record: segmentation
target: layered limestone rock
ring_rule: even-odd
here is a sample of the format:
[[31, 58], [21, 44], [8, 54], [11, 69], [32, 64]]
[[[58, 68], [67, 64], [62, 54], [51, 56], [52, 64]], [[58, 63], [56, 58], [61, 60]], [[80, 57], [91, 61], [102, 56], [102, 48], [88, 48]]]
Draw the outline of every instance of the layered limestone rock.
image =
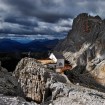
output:
[[18, 83], [17, 79], [11, 75], [13, 74], [11, 73], [6, 70], [6, 69], [1, 66], [1, 61], [0, 63], [0, 94], [11, 95], [21, 95], [19, 96], [23, 95], [19, 84]]
[[[105, 59], [105, 20], [102, 20], [99, 16], [95, 16], [95, 17], [89, 15], [85, 13], [82, 13], [75, 18], [73, 22], [72, 28], [68, 34], [68, 36], [56, 46], [54, 50], [62, 52], [65, 58], [71, 63], [73, 70], [72, 74], [74, 77], [74, 79], [81, 80], [77, 82], [83, 82], [87, 83], [88, 80], [89, 84], [94, 84], [95, 82], [97, 83], [96, 79], [99, 77], [100, 77], [100, 72], [102, 76], [103, 75], [104, 75], [100, 69], [104, 66], [100, 65], [99, 64], [97, 68], [96, 66]], [[103, 87], [104, 78], [101, 78], [99, 82], [98, 80], [98, 84], [102, 85]], [[97, 75], [96, 76], [96, 71], [99, 71]], [[97, 69], [99, 70], [96, 70]]]

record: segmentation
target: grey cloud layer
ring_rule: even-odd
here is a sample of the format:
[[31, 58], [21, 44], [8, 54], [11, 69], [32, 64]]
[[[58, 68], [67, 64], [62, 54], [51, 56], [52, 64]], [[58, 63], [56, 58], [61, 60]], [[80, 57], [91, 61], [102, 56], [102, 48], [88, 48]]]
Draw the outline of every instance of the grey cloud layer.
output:
[[103, 19], [105, 16], [105, 1], [103, 0], [0, 0], [0, 36], [2, 36], [4, 35], [5, 37], [9, 35], [9, 36], [12, 35], [15, 37], [15, 35], [25, 36], [26, 35], [31, 35], [36, 38], [36, 36], [40, 35], [52, 37], [54, 38], [54, 36], [57, 37], [57, 35], [62, 38], [64, 37], [71, 28], [73, 18], [80, 13], [85, 12], [87, 12], [92, 15], [98, 15], [102, 17]]

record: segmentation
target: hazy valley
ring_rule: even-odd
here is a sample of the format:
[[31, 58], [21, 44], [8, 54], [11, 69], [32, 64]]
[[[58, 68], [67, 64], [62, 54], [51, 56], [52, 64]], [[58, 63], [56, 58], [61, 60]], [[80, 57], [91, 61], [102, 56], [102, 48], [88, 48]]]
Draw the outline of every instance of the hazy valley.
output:
[[[50, 51], [55, 47], [59, 40], [55, 39], [57, 40], [35, 40], [28, 43], [20, 43], [16, 41], [8, 39], [1, 39], [0, 42], [0, 60], [2, 63], [3, 67], [5, 67], [10, 71], [14, 71], [15, 68], [18, 62], [24, 57], [30, 57], [28, 56], [38, 59], [44, 59], [48, 57], [48, 55], [49, 51]], [[30, 56], [29, 54], [30, 52]]]

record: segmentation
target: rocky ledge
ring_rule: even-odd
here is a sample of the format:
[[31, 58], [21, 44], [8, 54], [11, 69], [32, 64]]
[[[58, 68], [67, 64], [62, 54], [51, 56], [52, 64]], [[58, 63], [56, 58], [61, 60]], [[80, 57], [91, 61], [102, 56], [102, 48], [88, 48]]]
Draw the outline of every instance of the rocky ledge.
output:
[[83, 87], [84, 86], [79, 86], [79, 83], [78, 83], [75, 85], [70, 82], [64, 74], [60, 74], [56, 73], [53, 71], [49, 69], [45, 66], [35, 60], [36, 59], [30, 58], [23, 58], [18, 64], [15, 71], [13, 75], [18, 79], [18, 81], [21, 85], [21, 87], [24, 93], [26, 99], [32, 101], [39, 103], [41, 105], [76, 105], [91, 105], [104, 105], [105, 103], [105, 93], [100, 92], [96, 90], [91, 89]]

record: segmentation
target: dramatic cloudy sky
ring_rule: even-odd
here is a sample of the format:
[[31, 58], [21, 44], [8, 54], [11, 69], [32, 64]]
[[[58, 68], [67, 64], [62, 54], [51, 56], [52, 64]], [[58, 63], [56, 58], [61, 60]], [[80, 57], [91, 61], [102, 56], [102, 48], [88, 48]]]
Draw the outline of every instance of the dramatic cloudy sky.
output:
[[20, 40], [25, 40], [42, 39], [46, 38], [50, 39], [59, 38], [64, 38], [67, 34], [67, 33], [71, 28], [72, 22], [74, 17], [76, 17], [79, 13], [86, 12], [90, 14], [91, 15], [98, 15], [103, 18], [105, 18], [105, 0], [0, 0], [0, 39], [5, 38], [10, 38]]

